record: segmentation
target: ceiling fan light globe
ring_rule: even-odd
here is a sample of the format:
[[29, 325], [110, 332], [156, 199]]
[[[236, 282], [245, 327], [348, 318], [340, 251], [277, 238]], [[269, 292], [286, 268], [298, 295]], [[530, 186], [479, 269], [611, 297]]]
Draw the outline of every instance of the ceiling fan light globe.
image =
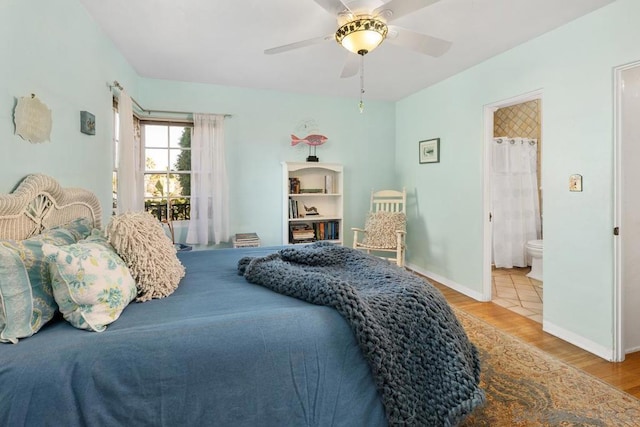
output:
[[336, 33], [336, 39], [338, 43], [351, 52], [362, 55], [372, 51], [383, 41], [387, 34], [388, 29], [385, 23], [379, 20], [371, 18], [358, 18], [340, 27]]

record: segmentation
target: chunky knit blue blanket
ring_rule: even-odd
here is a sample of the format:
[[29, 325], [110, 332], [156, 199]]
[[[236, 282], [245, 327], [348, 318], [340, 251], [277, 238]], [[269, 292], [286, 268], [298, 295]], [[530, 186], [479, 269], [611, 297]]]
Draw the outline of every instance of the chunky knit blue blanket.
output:
[[486, 399], [479, 386], [480, 366], [477, 351], [441, 293], [426, 281], [385, 261], [358, 251], [324, 242], [318, 242], [310, 245], [290, 247], [264, 257], [244, 258], [239, 261], [238, 270], [249, 282], [261, 285], [280, 293], [315, 304], [334, 307], [350, 324], [365, 358], [369, 364], [385, 408], [390, 426], [455, 426]]

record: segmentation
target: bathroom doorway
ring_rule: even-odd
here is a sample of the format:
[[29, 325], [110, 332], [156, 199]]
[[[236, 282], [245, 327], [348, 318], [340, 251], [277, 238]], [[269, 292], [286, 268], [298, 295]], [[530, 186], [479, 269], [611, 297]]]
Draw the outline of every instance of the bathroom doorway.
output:
[[542, 146], [542, 122], [541, 118], [542, 98], [541, 90], [485, 106], [485, 180], [484, 203], [486, 210], [484, 257], [484, 298], [542, 324], [543, 312], [542, 247], [542, 187], [541, 182]]

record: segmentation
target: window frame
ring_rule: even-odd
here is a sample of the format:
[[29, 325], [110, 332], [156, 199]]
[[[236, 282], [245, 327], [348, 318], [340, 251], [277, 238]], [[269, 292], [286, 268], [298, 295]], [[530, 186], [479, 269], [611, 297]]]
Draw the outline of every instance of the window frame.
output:
[[[191, 151], [191, 146], [187, 147], [171, 147], [171, 127], [190, 128], [192, 138], [194, 125], [192, 120], [172, 120], [164, 118], [139, 118], [140, 122], [140, 144], [141, 174], [143, 178], [143, 202], [145, 207], [145, 211], [153, 213], [148, 207], [148, 202], [152, 200], [167, 200], [159, 215], [154, 215], [162, 222], [169, 222], [169, 211], [174, 212], [174, 205], [170, 200], [179, 199], [188, 199], [187, 207], [184, 213], [185, 219], [170, 219], [171, 222], [189, 221], [190, 217], [191, 196], [189, 188], [189, 194], [172, 195], [170, 191], [167, 195], [153, 196], [147, 196], [147, 181], [146, 176], [151, 175], [164, 175], [163, 178], [170, 188], [170, 182], [173, 178], [172, 175], [193, 175], [191, 168], [184, 170], [172, 170], [171, 157], [171, 152], [178, 152]], [[147, 149], [167, 151], [167, 161], [168, 169], [151, 169], [147, 170], [146, 164], [147, 159], [146, 152]], [[167, 130], [166, 141], [166, 146], [152, 145], [147, 145], [146, 125], [153, 126], [166, 126]]]

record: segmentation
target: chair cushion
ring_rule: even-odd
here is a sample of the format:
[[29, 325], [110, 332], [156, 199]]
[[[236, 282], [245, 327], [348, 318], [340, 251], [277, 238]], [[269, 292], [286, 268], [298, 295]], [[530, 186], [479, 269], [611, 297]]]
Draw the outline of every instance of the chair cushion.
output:
[[392, 249], [397, 247], [397, 230], [406, 231], [406, 215], [401, 212], [392, 212], [380, 211], [369, 213], [365, 225], [365, 236], [363, 240], [363, 245], [370, 247], [377, 248]]

